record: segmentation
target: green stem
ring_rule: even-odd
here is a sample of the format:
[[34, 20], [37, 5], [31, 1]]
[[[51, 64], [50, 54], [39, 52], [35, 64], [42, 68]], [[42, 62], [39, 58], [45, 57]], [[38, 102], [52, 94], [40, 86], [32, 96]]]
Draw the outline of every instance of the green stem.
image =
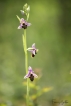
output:
[[[27, 48], [26, 35], [26, 28], [24, 31], [23, 40], [23, 44], [25, 55], [25, 63], [26, 75], [28, 72], [28, 61]], [[29, 106], [29, 79], [27, 77], [27, 97], [26, 98], [27, 106]]]

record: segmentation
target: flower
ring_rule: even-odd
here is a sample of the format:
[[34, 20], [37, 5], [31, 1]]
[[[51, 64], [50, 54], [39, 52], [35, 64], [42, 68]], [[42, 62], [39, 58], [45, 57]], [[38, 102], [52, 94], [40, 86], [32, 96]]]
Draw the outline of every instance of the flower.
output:
[[30, 78], [31, 81], [33, 81], [35, 76], [36, 79], [38, 77], [34, 72], [30, 66], [29, 65], [28, 72], [24, 77], [24, 79], [29, 78]]
[[20, 26], [19, 24], [18, 29], [24, 28], [24, 29], [28, 28], [26, 27], [31, 25], [32, 24], [27, 22], [23, 19], [25, 18], [21, 18], [20, 21]]
[[31, 45], [33, 46], [27, 49], [27, 50], [31, 52], [32, 53], [32, 57], [36, 56], [34, 55], [37, 54], [38, 50], [38, 49], [35, 48], [35, 43]]

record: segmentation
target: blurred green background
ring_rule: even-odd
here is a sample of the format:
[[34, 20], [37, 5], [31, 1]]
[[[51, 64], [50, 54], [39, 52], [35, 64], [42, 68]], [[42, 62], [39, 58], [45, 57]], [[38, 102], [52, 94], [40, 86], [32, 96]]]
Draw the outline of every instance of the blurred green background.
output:
[[19, 26], [19, 22], [15, 15], [18, 15], [21, 19], [22, 15], [20, 11], [23, 7], [24, 4], [27, 3], [29, 4], [31, 8], [29, 22], [33, 23], [32, 24], [31, 27], [27, 27], [27, 44], [29, 48], [33, 43], [36, 43], [36, 46], [39, 50], [38, 54], [36, 55], [34, 59], [31, 59], [30, 53], [28, 53], [29, 64], [33, 69], [37, 68], [42, 70], [42, 77], [39, 81], [38, 83], [41, 88], [47, 86], [47, 87], [51, 86], [54, 88], [51, 91], [46, 93], [39, 97], [37, 101], [39, 105], [37, 106], [53, 106], [52, 101], [54, 99], [62, 100], [66, 101], [67, 99], [68, 103], [64, 105], [70, 106], [71, 104], [71, 76], [70, 72], [71, 68], [71, 1], [69, 0], [0, 0], [0, 102], [1, 106], [25, 106], [25, 100], [24, 96], [26, 93], [26, 88], [23, 84], [23, 78], [25, 74], [25, 61], [22, 38], [23, 30], [18, 30], [17, 27]]

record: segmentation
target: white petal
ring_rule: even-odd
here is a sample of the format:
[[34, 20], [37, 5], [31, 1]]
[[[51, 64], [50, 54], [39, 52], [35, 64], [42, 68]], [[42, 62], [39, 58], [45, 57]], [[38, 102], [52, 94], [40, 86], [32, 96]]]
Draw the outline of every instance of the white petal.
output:
[[24, 79], [28, 78], [27, 74], [26, 76], [25, 74]]
[[32, 23], [27, 23], [27, 26], [30, 26], [31, 24]]
[[29, 76], [30, 78], [30, 72], [28, 72], [28, 74], [24, 76], [24, 79], [28, 78]]
[[35, 42], [32, 46], [32, 48], [35, 48]]
[[35, 55], [35, 50], [33, 50], [32, 53], [33, 54]]
[[19, 29], [23, 28], [20, 26], [22, 25], [18, 26], [18, 30]]
[[39, 78], [38, 77], [34, 72], [33, 75], [35, 78]]
[[26, 49], [29, 51], [32, 51], [34, 49], [30, 47], [31, 48]]
[[21, 18], [20, 21], [21, 24], [25, 22], [24, 18]]
[[30, 65], [28, 69], [30, 71], [32, 71], [32, 69]]

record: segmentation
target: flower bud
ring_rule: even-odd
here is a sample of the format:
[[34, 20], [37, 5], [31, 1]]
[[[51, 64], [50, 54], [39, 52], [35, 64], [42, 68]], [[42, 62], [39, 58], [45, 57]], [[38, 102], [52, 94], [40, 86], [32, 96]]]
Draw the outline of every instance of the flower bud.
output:
[[30, 6], [29, 5], [27, 9], [26, 9], [28, 13], [30, 10]]
[[20, 10], [21, 14], [24, 14], [24, 11], [22, 10]]

